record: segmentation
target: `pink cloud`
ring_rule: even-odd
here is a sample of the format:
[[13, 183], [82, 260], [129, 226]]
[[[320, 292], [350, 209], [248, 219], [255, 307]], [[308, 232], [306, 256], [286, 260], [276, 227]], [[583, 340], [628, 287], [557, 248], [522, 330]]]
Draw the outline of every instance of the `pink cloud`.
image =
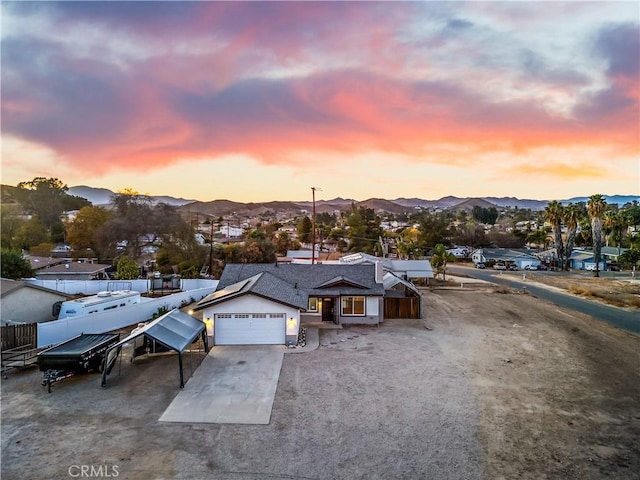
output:
[[[4, 132], [50, 147], [75, 166], [101, 172], [119, 169], [139, 171], [192, 158], [211, 158], [240, 152], [268, 164], [295, 164], [297, 152], [356, 154], [371, 151], [399, 152], [423, 162], [433, 144], [456, 144], [475, 151], [521, 152], [542, 147], [615, 145], [620, 153], [637, 152], [638, 85], [612, 48], [635, 29], [612, 30], [601, 37], [599, 55], [609, 59], [609, 87], [581, 99], [571, 115], [553, 114], [536, 97], [505, 101], [490, 80], [515, 78], [535, 87], [570, 91], [576, 83], [583, 87], [587, 77], [576, 71], [554, 71], [536, 54], [524, 55], [529, 62], [525, 70], [495, 60], [500, 52], [488, 52], [470, 40], [452, 50], [468, 62], [463, 69], [453, 58], [456, 73], [466, 77], [434, 81], [423, 72], [431, 68], [429, 54], [447, 43], [441, 33], [420, 41], [408, 41], [410, 19], [424, 8], [407, 2], [390, 7], [383, 3], [262, 3], [250, 4], [214, 2], [163, 4], [157, 13], [138, 3], [102, 3], [91, 5], [70, 2], [51, 6], [61, 26], [69, 27], [84, 22], [139, 40], [151, 52], [145, 57], [116, 67], [107, 59], [108, 44], [94, 57], [83, 57], [54, 41], [12, 37], [4, 42], [2, 112]], [[445, 18], [442, 23], [457, 31], [471, 31], [472, 22]], [[277, 71], [297, 67], [310, 70], [305, 74], [277, 76]], [[179, 52], [175, 44], [188, 45], [193, 38], [193, 50]], [[442, 163], [469, 161], [453, 155]], [[408, 76], [416, 62], [423, 73]]]

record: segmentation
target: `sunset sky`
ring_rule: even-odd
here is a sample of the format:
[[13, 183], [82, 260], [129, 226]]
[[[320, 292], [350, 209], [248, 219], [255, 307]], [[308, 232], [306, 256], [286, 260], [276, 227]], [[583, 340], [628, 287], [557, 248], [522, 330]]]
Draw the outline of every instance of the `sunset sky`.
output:
[[57, 177], [69, 186], [83, 185], [202, 200], [227, 199], [236, 201], [311, 200], [311, 186], [322, 189], [315, 198], [367, 198], [505, 196], [546, 200], [595, 194], [640, 195], [640, 15], [638, 2], [194, 2], [149, 2], [2, 2], [1, 122], [2, 183], [12, 185], [37, 177]]

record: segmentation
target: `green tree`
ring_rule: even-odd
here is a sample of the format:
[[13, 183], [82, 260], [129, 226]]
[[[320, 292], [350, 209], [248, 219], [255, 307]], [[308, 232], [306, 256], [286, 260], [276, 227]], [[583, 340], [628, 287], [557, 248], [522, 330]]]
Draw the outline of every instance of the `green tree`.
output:
[[277, 254], [286, 255], [288, 250], [295, 250], [300, 248], [300, 244], [298, 241], [291, 239], [288, 233], [283, 231], [278, 233], [274, 243]]
[[14, 205], [8, 206], [3, 204], [0, 210], [0, 233], [1, 231], [0, 244], [5, 248], [20, 248], [16, 239], [17, 234], [21, 226], [27, 222], [18, 216], [18, 205]]
[[590, 220], [588, 216], [579, 218], [578, 225], [579, 233], [576, 234], [576, 245], [584, 247], [592, 246], [592, 236], [591, 225]]
[[447, 263], [451, 261], [455, 261], [455, 256], [449, 253], [447, 253], [446, 248], [443, 244], [437, 244], [432, 251], [431, 264], [435, 269], [435, 276], [441, 274], [444, 281], [446, 279], [446, 273]]
[[297, 226], [297, 232], [299, 241], [304, 244], [308, 244], [312, 242], [313, 238], [312, 232], [313, 226], [312, 222], [308, 216], [304, 216], [298, 221]]
[[558, 261], [558, 267], [562, 270], [564, 267], [564, 262], [565, 258], [561, 227], [562, 222], [564, 215], [564, 208], [560, 202], [554, 200], [549, 202], [544, 211], [546, 221], [550, 223], [552, 227], [554, 235], [554, 244]]
[[453, 240], [455, 244], [468, 246], [475, 248], [483, 246], [487, 244], [486, 234], [483, 227], [471, 221], [467, 221], [466, 223], [456, 228], [453, 233]]
[[590, 196], [587, 205], [587, 210], [591, 221], [594, 256], [595, 264], [596, 268], [594, 272], [594, 277], [599, 277], [599, 272], [601, 256], [602, 240], [602, 217], [607, 205], [604, 196], [601, 194], [595, 194]]
[[97, 238], [96, 234], [105, 223], [113, 217], [113, 214], [104, 208], [97, 206], [87, 206], [80, 209], [74, 220], [67, 224], [66, 229], [66, 235], [68, 243], [72, 246], [74, 250], [80, 250], [91, 249], [100, 254], [102, 253], [98, 247]]
[[[15, 193], [16, 199], [28, 212], [38, 216], [46, 229], [50, 229], [54, 224], [60, 222], [60, 216], [67, 205], [78, 205], [80, 200], [73, 200], [78, 198], [67, 195], [68, 188], [63, 182], [56, 178], [37, 177], [32, 180], [18, 183]], [[89, 204], [85, 199], [84, 204]]]
[[472, 208], [472, 217], [477, 221], [482, 223], [494, 225], [499, 215], [499, 213], [495, 207], [491, 207], [487, 208], [476, 205]]
[[34, 246], [29, 249], [29, 254], [36, 256], [46, 257], [50, 256], [52, 251], [55, 247], [54, 244], [45, 242]]
[[354, 204], [350, 213], [346, 220], [348, 226], [347, 235], [349, 242], [349, 251], [354, 252], [362, 252], [370, 254], [375, 254], [381, 250], [379, 240], [383, 233], [380, 224], [380, 219], [376, 215], [373, 209], [361, 206], [356, 208]]
[[532, 230], [527, 236], [526, 239], [528, 243], [535, 245], [540, 248], [546, 249], [547, 245], [547, 233], [542, 229]]
[[1, 277], [9, 279], [18, 279], [32, 277], [34, 272], [28, 261], [24, 259], [19, 251], [3, 248], [1, 251], [1, 257], [0, 261], [1, 269]]
[[624, 252], [619, 256], [618, 261], [626, 265], [631, 265], [640, 266], [640, 249], [630, 248]]
[[45, 227], [37, 216], [34, 216], [18, 228], [15, 238], [15, 245], [19, 248], [27, 250], [36, 245], [48, 242], [50, 237]]
[[617, 244], [619, 254], [622, 246], [622, 242], [625, 230], [626, 230], [626, 220], [622, 212], [612, 210], [604, 211], [603, 218], [603, 226], [607, 233], [606, 238], [607, 242], [607, 246], [609, 246], [609, 238], [614, 245]]
[[450, 239], [452, 235], [450, 227], [454, 216], [453, 212], [441, 212], [434, 214], [427, 212], [422, 212], [416, 219], [419, 226], [420, 233], [418, 239], [418, 245], [423, 251], [434, 248], [439, 243], [446, 245], [451, 245]]
[[140, 269], [136, 261], [128, 257], [122, 257], [117, 264], [117, 271], [114, 277], [119, 280], [126, 280], [137, 279], [140, 273]]

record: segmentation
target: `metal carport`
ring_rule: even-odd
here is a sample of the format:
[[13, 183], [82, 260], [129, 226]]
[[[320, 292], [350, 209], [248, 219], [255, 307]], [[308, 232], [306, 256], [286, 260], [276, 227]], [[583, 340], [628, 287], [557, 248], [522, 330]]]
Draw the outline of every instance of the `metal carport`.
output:
[[[184, 388], [184, 383], [182, 353], [190, 345], [201, 335], [205, 349], [204, 351], [209, 352], [205, 323], [177, 309], [175, 309], [136, 330], [128, 336], [109, 348], [106, 352], [104, 361], [109, 362], [122, 351], [118, 348], [142, 335], [157, 342], [165, 347], [178, 353], [180, 374], [180, 388]], [[102, 377], [102, 387], [106, 386], [107, 369], [104, 369]]]

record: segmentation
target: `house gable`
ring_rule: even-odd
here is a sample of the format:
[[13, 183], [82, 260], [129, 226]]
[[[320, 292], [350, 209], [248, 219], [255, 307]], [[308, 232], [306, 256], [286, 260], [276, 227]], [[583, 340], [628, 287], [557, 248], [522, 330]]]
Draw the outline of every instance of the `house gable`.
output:
[[367, 286], [348, 278], [344, 276], [339, 276], [331, 279], [321, 284], [316, 286], [316, 289], [332, 288], [349, 287], [364, 289], [367, 289]]

